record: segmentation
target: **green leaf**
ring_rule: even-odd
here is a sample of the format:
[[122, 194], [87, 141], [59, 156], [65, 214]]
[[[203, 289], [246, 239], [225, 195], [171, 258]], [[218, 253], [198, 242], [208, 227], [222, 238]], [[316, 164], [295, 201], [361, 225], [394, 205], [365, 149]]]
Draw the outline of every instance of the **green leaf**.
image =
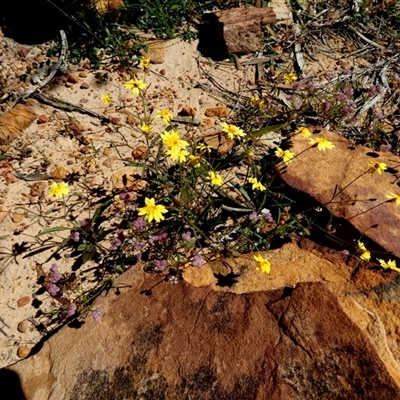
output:
[[37, 235], [40, 236], [44, 234], [47, 234], [59, 231], [71, 230], [71, 228], [63, 227], [54, 227], [43, 230]]
[[0, 161], [6, 159], [7, 157], [8, 156], [4, 154], [0, 154]]
[[280, 124], [268, 126], [260, 129], [256, 131], [251, 132], [251, 135], [256, 137], [260, 137], [264, 135], [272, 132], [277, 131], [289, 124], [289, 122], [285, 122]]

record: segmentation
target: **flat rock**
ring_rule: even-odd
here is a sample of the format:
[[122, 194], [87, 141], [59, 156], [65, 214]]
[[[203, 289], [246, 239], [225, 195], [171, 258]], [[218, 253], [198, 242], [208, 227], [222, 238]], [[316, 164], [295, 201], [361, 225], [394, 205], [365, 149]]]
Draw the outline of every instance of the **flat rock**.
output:
[[[284, 168], [279, 169], [282, 178], [292, 187], [308, 194], [324, 205], [336, 216], [348, 220], [355, 228], [398, 257], [400, 257], [400, 241], [393, 239], [400, 237], [400, 216], [398, 206], [393, 202], [387, 202], [386, 195], [390, 193], [400, 193], [397, 183], [398, 170], [396, 168], [400, 163], [400, 158], [390, 153], [374, 152], [364, 146], [353, 146], [346, 138], [322, 128], [309, 128], [319, 133], [312, 136], [312, 138], [323, 137], [333, 142], [336, 147], [332, 150], [320, 151], [316, 148], [310, 148], [309, 139], [305, 139], [300, 135], [293, 136], [291, 149], [297, 156]], [[365, 171], [369, 170], [368, 161], [385, 162], [391, 169], [381, 175], [372, 176]], [[336, 188], [336, 193], [353, 181], [342, 193], [341, 193], [332, 200]]]
[[[121, 279], [132, 286], [127, 290], [122, 290], [119, 296], [104, 296], [95, 304], [105, 313], [98, 322], [89, 317], [80, 329], [64, 328], [48, 340], [37, 354], [1, 371], [3, 393], [8, 389], [9, 396], [18, 393], [19, 387], [11, 387], [18, 376], [25, 396], [30, 400], [55, 399], [78, 400], [108, 398], [156, 399], [175, 400], [194, 398], [199, 399], [305, 399], [400, 399], [400, 390], [386, 369], [368, 336], [347, 317], [337, 300], [324, 283], [316, 282], [300, 283], [294, 288], [243, 294], [214, 291], [211, 287], [195, 288], [183, 281], [176, 285], [165, 283], [158, 285], [159, 277], [145, 275], [139, 270], [132, 268]], [[151, 288], [151, 293], [140, 294]]]

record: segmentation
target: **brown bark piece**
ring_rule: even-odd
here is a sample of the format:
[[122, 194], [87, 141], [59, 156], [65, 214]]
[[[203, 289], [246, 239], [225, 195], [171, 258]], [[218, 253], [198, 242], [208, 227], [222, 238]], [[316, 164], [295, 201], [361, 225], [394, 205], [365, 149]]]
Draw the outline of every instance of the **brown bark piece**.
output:
[[262, 48], [262, 44], [261, 40], [263, 32], [263, 25], [270, 24], [276, 22], [276, 16], [272, 8], [268, 7], [264, 8], [249, 7], [247, 8], [235, 8], [211, 13], [207, 18], [212, 23], [210, 28], [216, 34], [217, 40], [225, 42], [226, 50], [231, 53], [247, 53], [257, 51]]
[[36, 119], [37, 115], [30, 106], [19, 104], [10, 111], [3, 113], [0, 117], [0, 146], [8, 145], [25, 129], [31, 125]]

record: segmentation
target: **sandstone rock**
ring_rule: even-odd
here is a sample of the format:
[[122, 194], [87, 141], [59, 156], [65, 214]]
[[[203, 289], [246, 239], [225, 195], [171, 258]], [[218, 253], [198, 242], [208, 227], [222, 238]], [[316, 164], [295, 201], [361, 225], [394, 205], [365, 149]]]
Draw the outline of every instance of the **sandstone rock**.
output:
[[67, 82], [75, 84], [79, 82], [79, 78], [77, 74], [73, 74], [71, 73], [67, 75]]
[[225, 47], [227, 53], [245, 53], [254, 52], [260, 50], [263, 45], [261, 41], [263, 33], [263, 26], [276, 22], [276, 16], [272, 8], [268, 7], [259, 8], [253, 7], [248, 7], [244, 8], [235, 8], [203, 14], [203, 18], [208, 24], [209, 36], [214, 38], [215, 46], [221, 48]]
[[235, 140], [231, 139], [228, 138], [223, 132], [219, 134], [207, 137], [204, 140], [205, 143], [216, 151], [219, 155], [223, 155], [230, 151], [233, 147], [235, 143]]
[[41, 114], [43, 115], [39, 115], [37, 120], [37, 124], [42, 124], [47, 123], [49, 119], [47, 115]]
[[134, 167], [125, 167], [115, 172], [111, 175], [110, 180], [112, 184], [112, 189], [126, 189], [139, 190], [140, 188], [144, 188], [147, 184], [147, 182], [141, 179], [140, 172], [140, 168]]
[[164, 41], [160, 40], [150, 40], [152, 41], [147, 41], [144, 43], [148, 46], [148, 50], [146, 53], [146, 51], [142, 49], [140, 50], [140, 54], [144, 56], [149, 57], [152, 64], [160, 64], [164, 63], [165, 59], [165, 56]]
[[224, 118], [228, 117], [231, 111], [230, 109], [224, 106], [216, 106], [214, 107], [210, 107], [205, 110], [204, 114], [208, 117], [213, 117]]
[[[172, 286], [167, 283], [156, 285], [160, 277], [148, 276], [132, 268], [120, 280], [132, 286], [117, 297], [103, 295], [96, 305], [102, 309], [103, 315], [98, 322], [89, 317], [80, 329], [64, 328], [45, 343], [39, 353], [4, 370], [18, 374], [25, 396], [31, 400], [44, 399], [68, 399], [133, 398], [175, 400], [194, 399], [265, 399], [278, 400], [297, 399], [301, 400], [328, 399], [400, 399], [400, 391], [380, 360], [370, 340], [343, 312], [335, 297], [323, 283], [300, 283], [293, 289], [287, 288], [239, 295], [227, 292], [217, 292], [209, 288], [195, 288], [184, 282]], [[10, 389], [6, 380], [1, 387]]]
[[80, 84], [80, 89], [89, 89], [90, 85], [86, 82], [82, 82], [81, 86]]
[[[300, 134], [292, 137], [292, 151], [296, 154], [302, 154], [294, 159], [284, 168], [280, 168], [280, 174], [285, 181], [294, 188], [309, 194], [327, 207], [335, 216], [346, 219], [355, 227], [394, 255], [400, 258], [400, 241], [392, 239], [400, 237], [400, 216], [396, 203], [387, 202], [386, 195], [390, 193], [400, 193], [398, 186], [394, 184], [396, 180], [396, 166], [400, 165], [400, 157], [387, 153], [372, 152], [371, 149], [361, 146], [353, 147], [348, 140], [337, 134], [318, 127], [319, 128], [309, 128], [316, 133], [312, 138], [323, 137], [333, 142], [336, 147], [332, 150], [320, 151], [316, 148], [306, 149], [310, 148], [309, 139], [303, 139]], [[365, 171], [369, 169], [368, 161], [385, 162], [392, 170], [373, 176]], [[360, 176], [341, 193], [339, 189], [344, 188], [358, 176]], [[336, 189], [337, 196], [331, 202]]]
[[52, 175], [54, 179], [63, 180], [68, 176], [68, 172], [64, 167], [60, 166], [56, 166], [56, 167], [53, 172]]
[[100, 15], [103, 15], [115, 12], [124, 7], [124, 1], [122, 0], [90, 0], [90, 4], [91, 6], [96, 8]]
[[0, 117], [0, 146], [8, 145], [21, 133], [27, 128], [35, 121], [37, 116], [31, 107], [21, 104], [19, 104], [10, 111], [3, 113]]
[[25, 215], [22, 213], [13, 213], [12, 217], [12, 221], [15, 223], [19, 223], [20, 222], [24, 219]]

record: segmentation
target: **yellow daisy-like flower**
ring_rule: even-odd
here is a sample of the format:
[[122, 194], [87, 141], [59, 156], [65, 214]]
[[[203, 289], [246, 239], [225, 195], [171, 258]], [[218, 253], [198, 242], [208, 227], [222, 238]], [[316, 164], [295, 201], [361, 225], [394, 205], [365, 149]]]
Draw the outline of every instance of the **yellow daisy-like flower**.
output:
[[137, 95], [138, 94], [139, 94], [141, 90], [144, 90], [147, 86], [147, 84], [141, 80], [139, 79], [130, 79], [124, 86], [124, 87], [131, 90], [133, 94]]
[[221, 122], [222, 131], [226, 133], [229, 139], [233, 139], [237, 137], [240, 138], [246, 136], [245, 132], [240, 128], [236, 126], [231, 124], [226, 124], [228, 123], [224, 122], [222, 124]]
[[171, 121], [173, 115], [172, 114], [169, 110], [165, 109], [160, 109], [162, 110], [158, 110], [155, 117], [158, 118], [162, 118], [164, 122], [164, 123], [168, 125]]
[[261, 99], [256, 97], [252, 97], [250, 101], [251, 101], [251, 105], [256, 108], [260, 108], [264, 106], [264, 101]]
[[299, 78], [293, 73], [287, 73], [283, 75], [284, 80], [286, 84], [289, 84], [297, 80]]
[[105, 105], [108, 105], [112, 100], [112, 95], [109, 93], [106, 94], [101, 96], [100, 98]]
[[381, 264], [379, 265], [385, 269], [390, 269], [400, 273], [400, 269], [396, 267], [396, 261], [394, 260], [390, 260], [387, 262], [381, 259], [377, 259], [377, 261]]
[[359, 241], [358, 240], [358, 244], [357, 244], [359, 252], [361, 252], [360, 259], [363, 260], [368, 261], [372, 258], [371, 257], [370, 251], [367, 250], [363, 242]]
[[378, 174], [380, 174], [387, 169], [387, 164], [379, 162], [371, 161], [370, 162], [369, 160], [368, 165], [370, 168], [369, 172], [372, 176]]
[[64, 196], [62, 195], [67, 195], [70, 191], [69, 186], [68, 188], [68, 183], [64, 182], [60, 182], [60, 183], [53, 182], [50, 186], [50, 188], [48, 192], [48, 195], [51, 196], [58, 198], [62, 198]]
[[199, 152], [210, 153], [211, 153], [212, 148], [209, 146], [202, 143], [201, 143], [195, 147], [201, 151]]
[[173, 146], [168, 150], [166, 152], [170, 157], [172, 161], [181, 163], [184, 162], [185, 162], [187, 157], [190, 153], [184, 149], [182, 149], [177, 146]]
[[248, 180], [251, 184], [252, 182], [252, 189], [255, 190], [265, 191], [266, 189], [266, 187], [260, 182], [255, 178], [248, 178]]
[[206, 178], [210, 180], [212, 185], [218, 186], [222, 186], [224, 182], [222, 177], [220, 176], [222, 175], [217, 174], [212, 171], [210, 171], [208, 177]]
[[166, 218], [162, 215], [168, 212], [168, 210], [162, 205], [157, 205], [155, 204], [155, 200], [154, 198], [150, 199], [146, 197], [145, 200], [145, 206], [140, 208], [138, 208], [139, 213], [138, 214], [139, 216], [143, 216], [146, 221], [150, 223], [153, 219], [157, 222], [161, 222], [160, 221], [165, 219]]
[[395, 201], [397, 205], [400, 205], [400, 196], [399, 194], [391, 193], [387, 195], [386, 194], [386, 198], [387, 198], [392, 201]]
[[278, 158], [282, 158], [284, 163], [288, 163], [291, 162], [294, 157], [294, 153], [288, 150], [285, 150], [285, 151], [280, 148], [277, 148], [276, 152], [275, 150], [275, 154]]
[[301, 134], [303, 138], [307, 138], [311, 136], [312, 134], [308, 128], [304, 127], [300, 127], [293, 133], [297, 134]]
[[271, 263], [261, 255], [254, 255], [254, 259], [258, 262], [258, 266], [256, 269], [256, 270], [269, 274], [271, 269]]
[[150, 67], [150, 59], [151, 58], [147, 57], [144, 56], [140, 58], [140, 60], [139, 65], [146, 69], [149, 69]]
[[152, 133], [153, 129], [153, 127], [152, 126], [145, 123], [143, 123], [141, 127], [141, 131], [146, 134], [148, 135]]
[[205, 160], [199, 155], [189, 155], [189, 163], [194, 167], [196, 168], [202, 165], [200, 164]]
[[173, 129], [169, 131], [165, 131], [160, 135], [162, 139], [164, 145], [170, 148], [175, 147], [180, 150], [182, 149], [186, 149], [188, 147], [189, 143], [186, 141], [181, 139], [178, 131]]
[[323, 151], [324, 151], [327, 149], [331, 149], [335, 148], [335, 145], [330, 141], [324, 138], [318, 138], [314, 139], [311, 139], [309, 142], [310, 145], [317, 145], [318, 150]]

